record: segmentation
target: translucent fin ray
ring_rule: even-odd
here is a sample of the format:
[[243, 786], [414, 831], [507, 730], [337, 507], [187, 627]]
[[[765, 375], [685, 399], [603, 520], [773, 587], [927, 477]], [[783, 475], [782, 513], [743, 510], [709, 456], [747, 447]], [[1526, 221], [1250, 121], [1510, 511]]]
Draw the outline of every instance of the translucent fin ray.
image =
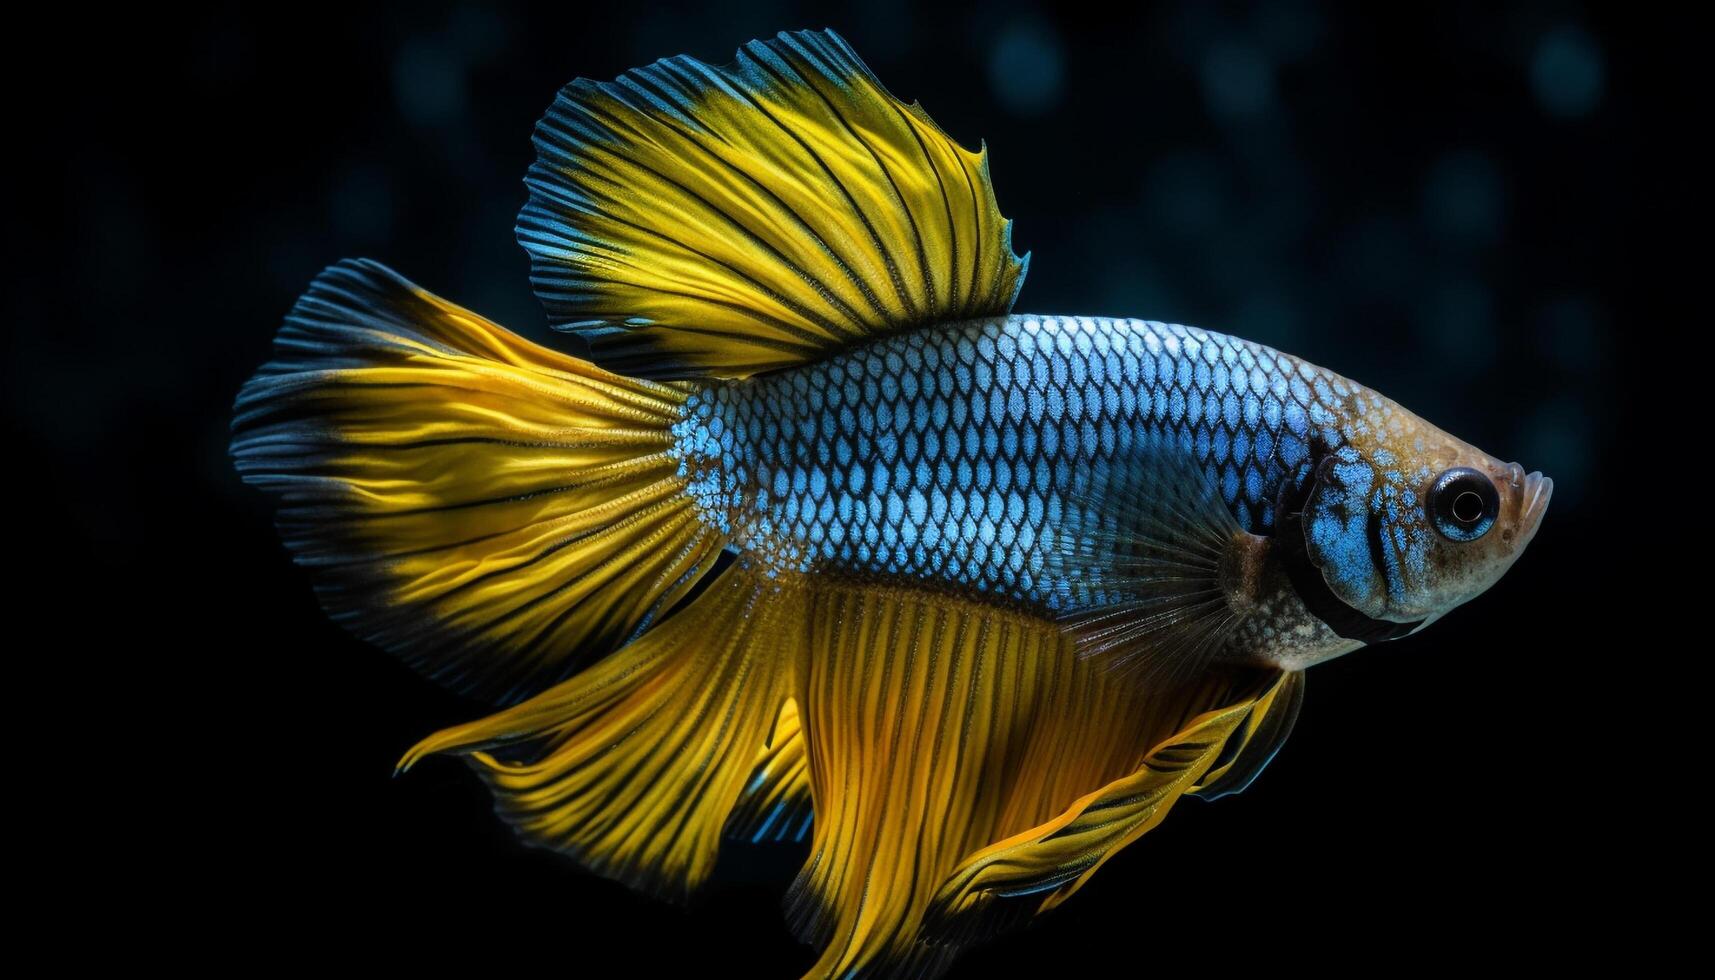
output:
[[1073, 638], [1083, 656], [1102, 659], [1146, 684], [1172, 684], [1195, 676], [1206, 667], [1239, 620], [1223, 588], [1223, 567], [1243, 531], [1203, 466], [1198, 463], [1188, 436], [1177, 438], [1160, 430], [1137, 432], [1125, 456], [1081, 473], [1069, 494], [1074, 501], [1050, 559], [1055, 576], [1065, 583], [1062, 626]]

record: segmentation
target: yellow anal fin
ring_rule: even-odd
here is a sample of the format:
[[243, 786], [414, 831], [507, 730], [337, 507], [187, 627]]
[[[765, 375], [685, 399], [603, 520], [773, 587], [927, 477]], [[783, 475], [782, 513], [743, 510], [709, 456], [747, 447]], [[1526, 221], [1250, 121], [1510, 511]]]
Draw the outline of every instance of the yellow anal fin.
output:
[[685, 608], [636, 641], [584, 672], [528, 701], [484, 719], [434, 734], [411, 749], [400, 763], [403, 770], [430, 753], [463, 754], [489, 784], [499, 812], [527, 842], [563, 852], [595, 872], [664, 898], [685, 898], [713, 869], [722, 831], [779, 716], [791, 670], [785, 654], [802, 633], [803, 604], [794, 591], [735, 565]]
[[532, 256], [532, 279], [554, 325], [584, 335], [598, 360], [612, 370], [643, 377], [738, 377], [803, 362], [880, 333], [1008, 312], [1023, 280], [1027, 262], [1012, 253], [1009, 225], [996, 206], [984, 151], [972, 154], [953, 141], [919, 107], [896, 100], [838, 35], [831, 32], [785, 33], [745, 45], [732, 66], [715, 67], [683, 55], [627, 72], [611, 84], [579, 79], [566, 87], [535, 130], [538, 158], [526, 178], [532, 196], [518, 218], [517, 237]]
[[412, 284], [376, 262], [344, 261], [323, 273], [296, 305], [275, 339], [275, 358], [246, 383], [236, 401], [231, 450], [245, 481], [279, 495], [278, 526], [332, 618], [456, 690], [506, 704], [540, 690], [643, 630], [682, 597], [709, 567], [725, 540], [701, 521], [669, 451], [686, 388], [622, 377], [539, 346]]
[[796, 702], [788, 699], [782, 706], [768, 745], [756, 762], [744, 793], [729, 820], [726, 832], [729, 837], [760, 843], [766, 841], [802, 841], [814, 822], [808, 760]]
[[1293, 675], [1281, 673], [1259, 685], [1241, 683], [1222, 692], [1211, 690], [1187, 703], [1205, 702], [1213, 706], [1154, 747], [1135, 771], [1079, 799], [1052, 820], [996, 843], [966, 858], [937, 893], [924, 930], [932, 943], [956, 946], [978, 940], [1049, 909], [1071, 897], [1112, 855], [1159, 824], [1175, 801], [1200, 785], [1231, 739], [1245, 737], [1245, 728], [1267, 709]]
[[816, 811], [811, 856], [788, 897], [788, 912], [801, 938], [824, 948], [812, 976], [877, 973], [934, 974], [950, 963], [958, 941], [925, 942], [933, 900], [974, 856], [1050, 820], [1146, 763], [1174, 763], [1185, 776], [1157, 787], [1154, 806], [1160, 814], [1214, 762], [1228, 729], [1204, 725], [1205, 741], [1149, 751], [1228, 694], [1226, 681], [1208, 676], [1185, 688], [1151, 691], [1077, 653], [1051, 622], [989, 606], [895, 588], [821, 587], [810, 607], [808, 653], [795, 697], [801, 707]]
[[1244, 724], [1230, 741], [1221, 758], [1198, 782], [1190, 794], [1210, 801], [1241, 792], [1248, 788], [1273, 759], [1292, 731], [1302, 706], [1306, 676], [1302, 670], [1287, 673], [1257, 702]]

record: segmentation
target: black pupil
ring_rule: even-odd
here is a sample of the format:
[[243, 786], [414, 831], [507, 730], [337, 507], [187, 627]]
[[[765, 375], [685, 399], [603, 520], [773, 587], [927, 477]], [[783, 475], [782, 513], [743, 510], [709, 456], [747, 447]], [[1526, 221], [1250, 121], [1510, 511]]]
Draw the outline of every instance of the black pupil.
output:
[[1482, 516], [1485, 508], [1482, 497], [1474, 491], [1466, 490], [1457, 495], [1452, 505], [1452, 514], [1459, 521], [1466, 524], [1476, 523]]

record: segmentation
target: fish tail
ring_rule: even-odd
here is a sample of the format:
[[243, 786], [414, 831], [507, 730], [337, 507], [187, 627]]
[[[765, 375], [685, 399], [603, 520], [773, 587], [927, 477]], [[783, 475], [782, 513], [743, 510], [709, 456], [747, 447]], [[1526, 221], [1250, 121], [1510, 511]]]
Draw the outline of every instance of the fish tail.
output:
[[690, 387], [628, 378], [544, 348], [420, 288], [378, 263], [350, 259], [326, 269], [299, 300], [275, 338], [274, 358], [244, 385], [236, 401], [231, 452], [245, 481], [277, 495], [279, 530], [332, 619], [454, 690], [506, 705], [548, 687], [648, 630], [707, 573], [726, 539], [700, 516], [679, 472], [672, 432]]
[[672, 433], [692, 385], [631, 379], [544, 348], [424, 291], [379, 264], [358, 260], [333, 265], [302, 296], [276, 338], [275, 358], [244, 386], [237, 400], [232, 451], [245, 481], [279, 495], [279, 529], [334, 619], [445, 685], [511, 707], [425, 738], [400, 761], [400, 771], [434, 752], [462, 756], [489, 782], [500, 813], [526, 841], [566, 853], [593, 870], [663, 897], [683, 897], [710, 872], [729, 816], [764, 833], [782, 798], [807, 811], [804, 773], [776, 765], [781, 782], [752, 775], [789, 747], [797, 723], [786, 702], [790, 672], [773, 647], [802, 633], [793, 584], [756, 572], [741, 558], [679, 609], [727, 541], [688, 495]]

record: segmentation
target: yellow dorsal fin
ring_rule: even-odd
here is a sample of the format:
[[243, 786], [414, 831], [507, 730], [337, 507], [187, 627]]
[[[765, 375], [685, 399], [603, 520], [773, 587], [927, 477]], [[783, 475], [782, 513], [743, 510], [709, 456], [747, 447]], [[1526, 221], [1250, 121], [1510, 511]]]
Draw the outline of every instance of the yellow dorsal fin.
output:
[[1000, 215], [989, 179], [985, 149], [972, 154], [947, 136], [919, 107], [895, 99], [839, 36], [830, 31], [789, 33], [745, 45], [732, 66], [714, 67], [684, 55], [630, 71], [609, 84], [580, 79], [566, 86], [536, 129], [537, 158], [526, 180], [532, 196], [518, 218], [518, 240], [532, 255], [532, 279], [554, 325], [586, 337], [598, 361], [611, 370], [638, 377], [739, 377], [794, 364], [881, 333], [1008, 312], [1022, 283], [1027, 261], [1011, 252], [1010, 224]]

